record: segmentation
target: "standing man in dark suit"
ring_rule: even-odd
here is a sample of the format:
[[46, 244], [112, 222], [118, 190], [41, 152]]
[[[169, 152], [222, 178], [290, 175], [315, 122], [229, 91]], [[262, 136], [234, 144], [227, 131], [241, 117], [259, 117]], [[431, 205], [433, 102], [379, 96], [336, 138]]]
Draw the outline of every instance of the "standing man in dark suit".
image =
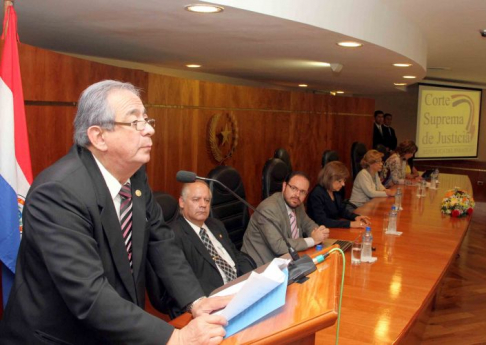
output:
[[395, 150], [397, 146], [397, 138], [395, 132], [395, 130], [391, 127], [392, 119], [392, 114], [388, 113], [384, 114], [384, 125], [382, 126], [385, 139], [385, 147], [386, 145], [388, 151], [395, 151]]
[[377, 149], [377, 146], [381, 144], [382, 145], [386, 146], [384, 134], [383, 124], [384, 122], [384, 112], [380, 110], [376, 110], [374, 114], [374, 117], [375, 121], [373, 125], [373, 149]]
[[205, 294], [209, 295], [213, 290], [229, 282], [235, 278], [256, 268], [255, 264], [251, 258], [237, 250], [231, 241], [223, 223], [217, 219], [209, 217], [211, 198], [211, 192], [206, 183], [202, 181], [183, 185], [179, 202], [182, 215], [176, 222], [171, 225], [175, 234], [177, 244], [181, 247]]
[[[320, 243], [329, 236], [329, 230], [323, 226], [319, 226], [307, 216], [303, 203], [308, 193], [310, 181], [306, 174], [295, 170], [288, 175], [282, 187], [282, 192], [275, 193], [261, 202], [257, 209], [267, 217], [270, 221], [257, 212], [253, 213], [243, 239], [242, 251], [250, 255], [258, 266], [262, 265], [281, 255], [288, 253], [288, 248], [283, 238], [284, 236], [296, 251], [301, 251]], [[303, 238], [304, 234], [309, 237]]]
[[[15, 281], [0, 328], [1, 344], [165, 344], [220, 343], [224, 334], [225, 319], [206, 313], [224, 306], [229, 301], [222, 299], [204, 298], [204, 294], [183, 254], [174, 241], [173, 232], [163, 223], [161, 210], [152, 195], [143, 166], [150, 158], [155, 121], [148, 118], [137, 89], [130, 84], [113, 81], [103, 81], [90, 86], [81, 96], [75, 121], [74, 145], [67, 155], [39, 175], [30, 188], [23, 213], [24, 232], [17, 260]], [[187, 305], [196, 318], [183, 329], [178, 330], [144, 311], [145, 281], [145, 266], [148, 259], [157, 275], [180, 305]]]

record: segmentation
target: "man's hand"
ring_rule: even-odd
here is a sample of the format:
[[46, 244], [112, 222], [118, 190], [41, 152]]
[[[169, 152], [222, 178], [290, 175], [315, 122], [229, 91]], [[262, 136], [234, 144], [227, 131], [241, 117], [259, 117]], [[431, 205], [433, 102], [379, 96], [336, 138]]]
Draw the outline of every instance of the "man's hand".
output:
[[235, 295], [229, 295], [231, 296], [215, 297], [205, 298], [198, 301], [192, 306], [191, 312], [194, 318], [196, 318], [201, 315], [205, 314], [209, 314], [214, 311], [224, 308], [230, 301]]
[[329, 229], [321, 225], [321, 226], [317, 228], [312, 231], [311, 236], [313, 239], [315, 244], [318, 244], [323, 243], [321, 242], [329, 237]]
[[[224, 317], [217, 315], [212, 315], [204, 314], [194, 319], [188, 324], [180, 330], [175, 329], [167, 344], [170, 345], [211, 344], [217, 344], [221, 343], [225, 334], [225, 331], [223, 327], [227, 325], [227, 321]], [[209, 298], [204, 300], [210, 300]]]
[[385, 191], [388, 197], [396, 196], [395, 195], [396, 191], [394, 190], [386, 189]]
[[364, 226], [371, 225], [371, 219], [367, 216], [359, 216], [355, 218], [355, 221], [358, 222], [362, 223], [361, 226], [366, 225]]

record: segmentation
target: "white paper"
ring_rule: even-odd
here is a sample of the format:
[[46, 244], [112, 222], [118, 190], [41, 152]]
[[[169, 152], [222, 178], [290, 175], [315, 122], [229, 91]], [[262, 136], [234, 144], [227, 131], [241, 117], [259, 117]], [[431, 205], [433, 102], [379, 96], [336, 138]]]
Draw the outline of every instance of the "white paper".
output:
[[393, 231], [386, 231], [385, 234], [390, 235], [401, 236], [403, 232]]
[[232, 294], [236, 294], [235, 296], [228, 304], [225, 308], [215, 313], [215, 314], [224, 316], [228, 321], [246, 309], [282, 283], [285, 279], [285, 275], [281, 269], [287, 267], [290, 261], [285, 259], [275, 258], [261, 274], [254, 272], [251, 273], [248, 279], [217, 293], [213, 296], [223, 296]]

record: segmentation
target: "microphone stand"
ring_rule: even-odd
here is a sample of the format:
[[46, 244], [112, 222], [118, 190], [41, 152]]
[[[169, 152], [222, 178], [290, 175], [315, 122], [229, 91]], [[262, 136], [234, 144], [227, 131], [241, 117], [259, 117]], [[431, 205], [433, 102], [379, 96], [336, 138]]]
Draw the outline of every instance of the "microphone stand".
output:
[[[267, 221], [274, 226], [277, 231], [281, 236], [288, 248], [292, 260], [289, 266], [289, 270], [288, 285], [289, 285], [296, 281], [302, 283], [307, 280], [306, 276], [316, 270], [316, 266], [312, 259], [307, 255], [300, 257], [297, 252], [290, 244], [280, 231], [278, 226], [269, 218], [262, 213], [224, 184], [221, 182], [215, 179], [200, 177], [193, 173], [190, 173], [190, 177], [195, 179], [192, 182], [196, 179], [214, 182], [223, 187], [227, 191], [245, 205], [261, 216]], [[259, 232], [267, 247], [271, 250], [275, 257], [279, 256], [274, 252], [262, 230], [257, 226]], [[178, 177], [180, 172], [176, 174]]]

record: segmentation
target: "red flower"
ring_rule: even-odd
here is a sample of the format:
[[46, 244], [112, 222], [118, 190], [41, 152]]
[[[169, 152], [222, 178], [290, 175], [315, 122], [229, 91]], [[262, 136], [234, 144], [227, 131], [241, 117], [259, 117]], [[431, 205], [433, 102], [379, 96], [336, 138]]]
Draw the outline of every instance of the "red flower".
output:
[[454, 217], [459, 217], [461, 214], [462, 213], [458, 210], [456, 209], [452, 211], [451, 216]]
[[473, 208], [469, 208], [467, 211], [467, 214], [470, 215], [473, 213]]

